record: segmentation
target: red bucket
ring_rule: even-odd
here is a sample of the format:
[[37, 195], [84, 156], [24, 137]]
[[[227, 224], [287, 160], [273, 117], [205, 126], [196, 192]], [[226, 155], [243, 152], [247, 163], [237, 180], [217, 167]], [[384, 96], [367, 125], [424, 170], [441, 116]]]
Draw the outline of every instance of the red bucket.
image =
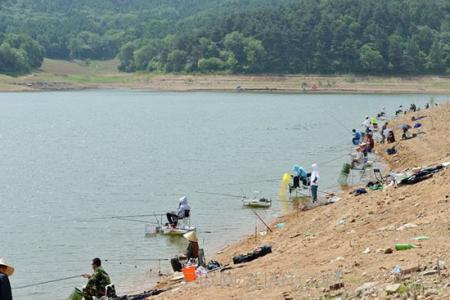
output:
[[195, 281], [196, 279], [196, 267], [193, 265], [189, 266], [187, 266], [182, 269], [183, 274], [186, 282]]

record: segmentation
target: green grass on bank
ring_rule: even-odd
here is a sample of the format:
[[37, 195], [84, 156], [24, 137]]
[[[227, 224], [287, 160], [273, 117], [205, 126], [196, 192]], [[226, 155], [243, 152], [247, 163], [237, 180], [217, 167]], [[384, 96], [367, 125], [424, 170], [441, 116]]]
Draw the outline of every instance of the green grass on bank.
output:
[[450, 77], [428, 76], [405, 77], [379, 76], [359, 76], [351, 74], [334, 76], [330, 75], [247, 75], [205, 74], [164, 74], [142, 73], [122, 73], [117, 70], [118, 60], [100, 61], [89, 60], [85, 61], [69, 61], [45, 59], [41, 69], [31, 74], [15, 77], [0, 74], [0, 90], [20, 90], [39, 87], [56, 85], [76, 88], [81, 87], [95, 87], [101, 85], [134, 87], [139, 88], [152, 88], [152, 82], [164, 82], [164, 86], [174, 85], [197, 88], [205, 88], [205, 82], [219, 88], [232, 89], [239, 85], [243, 87], [269, 87], [277, 89], [299, 89], [304, 86], [308, 88], [314, 85], [321, 89], [327, 90], [345, 91], [362, 89], [386, 92], [418, 91], [422, 90], [450, 93]]

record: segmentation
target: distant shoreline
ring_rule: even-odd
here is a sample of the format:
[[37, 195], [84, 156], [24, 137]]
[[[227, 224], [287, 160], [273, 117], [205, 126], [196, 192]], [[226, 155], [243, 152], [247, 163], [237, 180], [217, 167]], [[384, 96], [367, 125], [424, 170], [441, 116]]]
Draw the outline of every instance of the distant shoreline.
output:
[[139, 73], [122, 73], [117, 71], [117, 61], [96, 61], [87, 63], [82, 61], [66, 61], [45, 59], [43, 65], [40, 70], [26, 76], [14, 77], [0, 75], [0, 92], [66, 91], [71, 90], [100, 89], [125, 89], [149, 91], [188, 92], [214, 91], [223, 92], [250, 92], [308, 94], [450, 94], [450, 77], [438, 76], [411, 76], [397, 77], [383, 76], [329, 75], [246, 75], [206, 74], [161, 74]]
[[[180, 84], [177, 79], [171, 80], [164, 79], [165, 74], [154, 78], [165, 83], [162, 87], [159, 82], [146, 84], [139, 83], [133, 84], [98, 84], [94, 83], [84, 84], [76, 84], [60, 82], [56, 84], [53, 82], [40, 82], [27, 85], [23, 85], [15, 83], [9, 84], [0, 84], [0, 93], [43, 92], [71, 91], [94, 90], [130, 90], [154, 92], [218, 92], [251, 93], [297, 94], [305, 95], [324, 94], [420, 94], [441, 95], [450, 94], [450, 88], [411, 88], [402, 87], [394, 88], [390, 87], [384, 88], [373, 88], [368, 85], [361, 85], [356, 88], [321, 88], [305, 90], [298, 88], [286, 88], [275, 84], [270, 87], [246, 87], [236, 88], [225, 86], [221, 86], [222, 84], [212, 79], [210, 83], [210, 87], [191, 86]], [[256, 81], [252, 80], [252, 84], [264, 84], [266, 80]], [[242, 80], [242, 76], [239, 76], [236, 81]], [[180, 77], [186, 75], [179, 75]]]

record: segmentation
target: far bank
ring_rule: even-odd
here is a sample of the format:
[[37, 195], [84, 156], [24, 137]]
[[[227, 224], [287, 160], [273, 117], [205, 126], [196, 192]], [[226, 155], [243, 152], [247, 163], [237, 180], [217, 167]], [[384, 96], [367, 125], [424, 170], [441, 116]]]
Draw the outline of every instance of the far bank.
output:
[[301, 93], [344, 93], [401, 94], [415, 93], [426, 94], [443, 94], [450, 93], [450, 77], [434, 76], [404, 76], [400, 77], [341, 75], [332, 76], [318, 75], [256, 75], [170, 74], [130, 73], [117, 72], [117, 61], [63, 61], [46, 59], [40, 70], [28, 75], [16, 77], [0, 75], [0, 92], [47, 91], [93, 89], [129, 89], [163, 91], [211, 91]]

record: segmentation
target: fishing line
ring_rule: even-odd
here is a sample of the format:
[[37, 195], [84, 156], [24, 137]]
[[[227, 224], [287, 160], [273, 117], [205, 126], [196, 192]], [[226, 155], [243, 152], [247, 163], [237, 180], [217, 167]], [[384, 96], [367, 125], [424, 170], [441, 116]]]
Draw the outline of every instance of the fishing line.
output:
[[76, 276], [65, 277], [63, 278], [46, 281], [30, 284], [17, 287], [12, 288], [15, 290], [19, 289], [23, 289], [36, 286], [43, 285], [55, 282], [63, 281], [72, 279], [81, 277], [81, 275], [74, 275]]
[[345, 125], [338, 119], [328, 111], [327, 110], [327, 114], [333, 118], [338, 124], [342, 126], [343, 129], [345, 129], [346, 133], [351, 132], [352, 132], [352, 131], [348, 129], [346, 125]]
[[322, 162], [320, 162], [318, 163], [319, 167], [321, 165], [327, 165], [327, 164], [338, 160], [344, 157], [350, 155], [347, 153], [345, 154], [344, 154], [338, 157]]
[[129, 259], [104, 259], [105, 262], [120, 262], [120, 263], [124, 261], [157, 261], [155, 262], [164, 261], [168, 261], [171, 259], [167, 258], [153, 258], [155, 259], [149, 258], [131, 258]]

